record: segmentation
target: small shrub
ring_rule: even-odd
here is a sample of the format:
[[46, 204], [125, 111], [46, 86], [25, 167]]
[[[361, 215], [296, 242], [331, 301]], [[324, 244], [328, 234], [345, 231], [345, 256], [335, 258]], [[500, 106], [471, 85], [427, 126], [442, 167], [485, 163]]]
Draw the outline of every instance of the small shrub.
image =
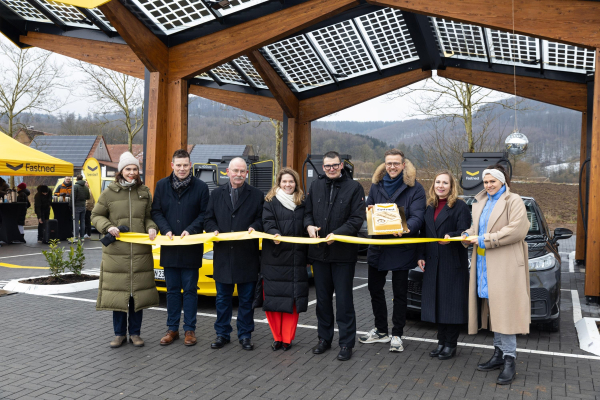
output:
[[85, 256], [83, 251], [83, 247], [81, 241], [80, 241], [73, 238], [69, 239], [70, 245], [70, 249], [68, 255], [68, 260], [66, 263], [66, 269], [77, 275], [81, 275], [81, 272], [84, 267], [85, 261]]
[[42, 251], [47, 261], [50, 271], [51, 276], [56, 279], [60, 279], [60, 274], [64, 272], [66, 265], [64, 258], [64, 248], [59, 246], [60, 240], [56, 239], [50, 240], [49, 246], [50, 250]]

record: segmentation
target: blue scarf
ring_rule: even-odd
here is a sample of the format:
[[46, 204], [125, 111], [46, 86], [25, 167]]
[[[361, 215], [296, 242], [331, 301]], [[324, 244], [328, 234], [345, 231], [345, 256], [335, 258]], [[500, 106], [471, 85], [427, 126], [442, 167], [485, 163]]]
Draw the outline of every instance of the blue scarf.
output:
[[383, 178], [383, 186], [389, 197], [391, 198], [395, 192], [399, 189], [404, 182], [403, 179], [403, 172], [398, 176], [394, 179], [391, 178], [387, 172], [386, 173]]

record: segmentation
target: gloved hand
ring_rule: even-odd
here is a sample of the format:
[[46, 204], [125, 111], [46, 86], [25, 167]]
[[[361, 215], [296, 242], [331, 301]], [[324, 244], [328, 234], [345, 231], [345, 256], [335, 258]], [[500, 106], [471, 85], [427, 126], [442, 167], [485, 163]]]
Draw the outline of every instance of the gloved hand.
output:
[[[107, 246], [113, 243], [117, 240], [116, 237], [109, 233], [107, 233], [101, 240], [100, 238], [101, 243], [105, 246]], [[130, 231], [129, 227], [121, 225], [123, 226], [121, 226], [116, 227], [118, 228], [120, 232], [128, 232]]]

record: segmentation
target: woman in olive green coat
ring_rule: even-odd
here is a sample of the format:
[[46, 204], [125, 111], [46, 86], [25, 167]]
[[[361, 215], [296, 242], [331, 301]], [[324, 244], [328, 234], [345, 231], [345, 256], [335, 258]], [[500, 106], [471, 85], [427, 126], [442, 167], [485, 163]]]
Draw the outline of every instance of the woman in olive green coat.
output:
[[[152, 246], [117, 241], [103, 248], [97, 305], [97, 310], [112, 310], [115, 337], [109, 346], [120, 347], [126, 341], [127, 324], [131, 343], [140, 348], [144, 343], [140, 336], [143, 309], [159, 305], [159, 298], [154, 279]], [[158, 228], [151, 218], [151, 208], [152, 200], [149, 188], [143, 185], [139, 177], [139, 162], [131, 153], [125, 152], [121, 156], [118, 168], [119, 172], [115, 179], [102, 193], [93, 209], [91, 218], [94, 225], [102, 234], [109, 233], [118, 238], [120, 234], [118, 226], [127, 226], [130, 232], [148, 233], [151, 240], [155, 239]]]

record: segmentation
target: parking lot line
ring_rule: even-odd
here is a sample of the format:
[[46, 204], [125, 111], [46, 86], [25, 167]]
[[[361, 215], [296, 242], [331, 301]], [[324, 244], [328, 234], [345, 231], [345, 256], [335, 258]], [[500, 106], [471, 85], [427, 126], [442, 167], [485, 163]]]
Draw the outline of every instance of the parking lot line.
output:
[[[588, 359], [600, 361], [600, 356], [582, 355], [567, 353], [554, 352], [516, 348], [518, 353], [523, 353], [570, 358]], [[36, 295], [39, 296], [61, 299], [95, 303], [96, 300], [56, 295]], [[457, 345], [463, 347], [479, 348], [493, 350], [495, 346], [471, 343], [458, 342]], [[433, 343], [438, 343], [438, 339], [432, 339], [402, 336], [402, 340], [422, 342]], [[317, 326], [298, 324], [298, 328], [302, 328], [316, 330]], [[201, 313], [197, 313], [198, 316], [203, 316], [212, 318], [216, 318], [217, 314]], [[153, 307], [148, 310], [153, 310], [167, 312], [166, 308], [157, 307]], [[265, 320], [254, 320], [258, 323], [269, 323]], [[358, 331], [357, 330], [356, 335], [362, 335], [368, 332]], [[232, 319], [236, 319], [235, 315]], [[359, 287], [353, 288], [358, 289]]]
[[[43, 255], [43, 253], [29, 253], [31, 254], [27, 254], [8, 256], [0, 257], [0, 259], [4, 259], [29, 256]], [[102, 249], [102, 247], [99, 247], [95, 248], [84, 248], [84, 250], [89, 250]]]

